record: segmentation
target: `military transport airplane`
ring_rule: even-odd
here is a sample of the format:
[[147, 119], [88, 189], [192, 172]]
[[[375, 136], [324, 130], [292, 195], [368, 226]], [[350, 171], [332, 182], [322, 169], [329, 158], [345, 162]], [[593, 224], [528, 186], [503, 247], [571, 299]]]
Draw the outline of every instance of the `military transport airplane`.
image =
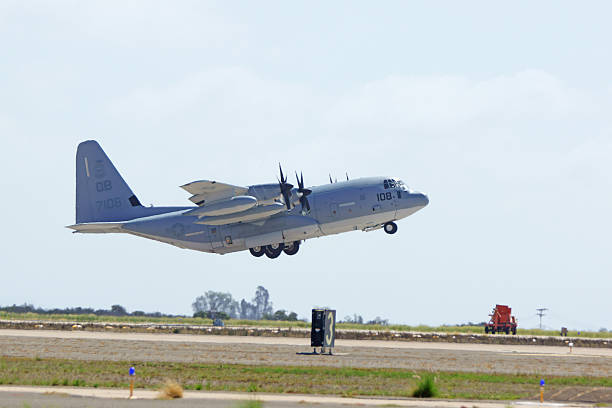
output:
[[297, 253], [301, 242], [307, 239], [356, 230], [370, 231], [382, 228], [388, 235], [397, 232], [395, 221], [406, 217], [425, 207], [429, 201], [427, 195], [409, 189], [400, 179], [389, 177], [361, 178], [305, 188], [302, 175], [296, 175], [298, 188], [289, 183], [279, 164], [280, 176], [278, 183], [253, 185], [245, 187], [207, 180], [194, 181], [180, 187], [191, 194], [190, 199], [196, 206], [174, 207], [144, 207], [129, 187], [96, 141], [86, 141], [79, 144], [76, 157], [76, 224], [67, 227], [79, 233], [126, 233], [194, 250], [224, 254], [248, 249], [253, 256], [276, 258], [282, 253], [293, 255]]

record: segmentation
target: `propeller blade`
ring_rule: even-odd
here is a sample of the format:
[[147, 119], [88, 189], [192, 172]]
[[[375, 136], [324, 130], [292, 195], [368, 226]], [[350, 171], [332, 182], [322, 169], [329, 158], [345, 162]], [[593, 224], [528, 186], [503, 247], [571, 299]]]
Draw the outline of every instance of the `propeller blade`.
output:
[[303, 172], [301, 172], [299, 178], [296, 171], [295, 173], [297, 182], [298, 182], [298, 193], [299, 199], [302, 209], [302, 213], [306, 213], [310, 212], [310, 206], [307, 197], [310, 193], [311, 195], [312, 190], [305, 188], [303, 178]]
[[279, 163], [280, 179], [281, 182], [284, 183], [287, 181], [284, 177], [283, 174], [282, 168], [280, 163]]
[[281, 164], [279, 162], [279, 170], [280, 174], [279, 187], [280, 191], [286, 206], [288, 210], [291, 210], [291, 201], [290, 197], [293, 186], [292, 184], [287, 183], [287, 179], [282, 170]]

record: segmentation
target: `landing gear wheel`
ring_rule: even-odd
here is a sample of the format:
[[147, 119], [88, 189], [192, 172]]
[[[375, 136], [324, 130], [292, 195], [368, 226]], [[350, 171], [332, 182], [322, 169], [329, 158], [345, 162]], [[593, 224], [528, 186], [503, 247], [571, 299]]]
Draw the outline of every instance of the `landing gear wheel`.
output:
[[488, 334], [489, 333], [489, 329], [486, 325], [485, 327], [484, 331], [485, 329], [485, 334]]
[[505, 333], [507, 336], [510, 332], [510, 329], [511, 328], [507, 327], [505, 329]]
[[397, 232], [398, 227], [397, 226], [394, 222], [386, 222], [388, 223], [384, 224], [384, 231], [389, 234], [393, 234]]
[[249, 249], [249, 250], [251, 254], [255, 257], [260, 257], [264, 255], [265, 251], [265, 247], [257, 246], [255, 247]]
[[282, 252], [284, 248], [284, 244], [280, 243], [282, 244], [273, 244], [265, 246], [265, 253], [268, 258], [273, 259], [277, 258]]
[[300, 241], [294, 241], [294, 242], [287, 244], [285, 244], [284, 250], [285, 254], [290, 255], [294, 255], [299, 251]]

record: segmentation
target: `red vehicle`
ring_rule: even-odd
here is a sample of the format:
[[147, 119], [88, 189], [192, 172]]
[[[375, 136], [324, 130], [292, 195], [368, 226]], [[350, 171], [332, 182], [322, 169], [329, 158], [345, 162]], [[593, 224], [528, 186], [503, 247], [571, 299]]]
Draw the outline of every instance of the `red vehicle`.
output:
[[514, 316], [511, 315], [511, 308], [505, 305], [496, 305], [492, 312], [489, 316], [490, 316], [490, 321], [485, 326], [485, 333], [489, 333], [489, 332], [493, 334], [502, 332], [509, 335], [511, 331], [514, 336], [517, 331], [517, 322]]

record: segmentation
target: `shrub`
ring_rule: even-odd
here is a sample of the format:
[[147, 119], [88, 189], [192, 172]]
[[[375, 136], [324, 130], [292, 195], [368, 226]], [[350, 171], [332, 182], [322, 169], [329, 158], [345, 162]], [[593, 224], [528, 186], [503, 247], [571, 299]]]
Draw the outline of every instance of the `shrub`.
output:
[[437, 396], [438, 392], [435, 385], [435, 379], [433, 375], [424, 375], [417, 387], [413, 392], [411, 396], [419, 398], [428, 398]]
[[173, 381], [167, 380], [163, 387], [159, 390], [158, 399], [168, 399], [183, 398], [183, 388], [177, 383]]
[[250, 383], [247, 388], [247, 392], [257, 392], [258, 390], [258, 385], [254, 383]]

